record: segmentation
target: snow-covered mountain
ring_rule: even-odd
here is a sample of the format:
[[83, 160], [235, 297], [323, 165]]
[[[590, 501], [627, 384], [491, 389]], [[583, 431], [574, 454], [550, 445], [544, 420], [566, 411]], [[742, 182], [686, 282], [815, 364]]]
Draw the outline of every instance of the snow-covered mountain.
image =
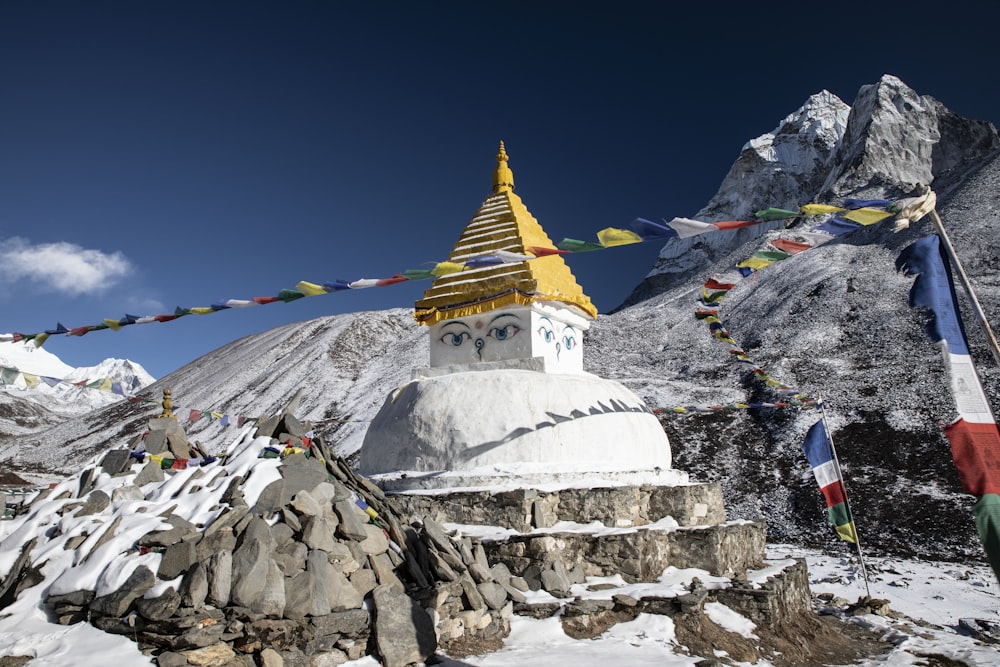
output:
[[[13, 342], [0, 342], [0, 364], [5, 376], [0, 388], [0, 435], [21, 436], [33, 432], [46, 430], [54, 424], [121, 401], [124, 396], [131, 396], [156, 381], [142, 366], [129, 360], [107, 359], [95, 366], [75, 368], [66, 364], [55, 355], [31, 343]], [[99, 381], [106, 385], [104, 389], [84, 386]], [[117, 391], [110, 390], [113, 385]]]
[[[764, 268], [738, 283], [720, 304], [719, 314], [729, 333], [760, 368], [807, 395], [822, 396], [845, 473], [861, 538], [874, 551], [948, 559], [982, 556], [969, 511], [973, 498], [962, 494], [941, 426], [957, 416], [940, 353], [923, 334], [924, 316], [907, 305], [912, 279], [897, 273], [894, 261], [903, 247], [933, 231], [927, 218], [896, 234], [890, 224], [869, 226]], [[938, 210], [995, 329], [1000, 325], [1000, 248], [995, 244], [1000, 223], [996, 194], [1000, 185], [1000, 136], [992, 124], [960, 118], [931, 97], [917, 94], [896, 78], [887, 76], [863, 88], [850, 105], [825, 91], [812, 96], [772, 132], [748, 141], [712, 200], [693, 217], [706, 221], [752, 219], [755, 211], [769, 207], [792, 209], [808, 202], [837, 203], [845, 197], [900, 199], [926, 183], [938, 194]], [[366, 425], [392, 390], [409, 379], [411, 368], [427, 364], [427, 339], [407, 308], [333, 316], [288, 325], [230, 343], [149, 386], [142, 395], [159, 398], [164, 387], [172, 388], [176, 413], [184, 420], [187, 408], [249, 418], [278, 412], [298, 389], [303, 390], [298, 416], [312, 421], [343, 456], [360, 448]], [[614, 314], [601, 316], [587, 335], [585, 369], [625, 383], [654, 407], [776, 401], [776, 395], [740, 363], [694, 314], [703, 283], [714, 275], [725, 274], [776, 237], [807, 233], [817, 222], [806, 218], [795, 223], [777, 222], [675, 240], [665, 245], [646, 279]], [[764, 518], [775, 541], [821, 542], [831, 539], [821, 498], [801, 450], [803, 434], [819, 418], [815, 411], [763, 409], [662, 415], [661, 421], [670, 436], [675, 464], [698, 480], [721, 480], [731, 518]], [[72, 472], [82, 460], [136, 437], [158, 408], [147, 403], [117, 403], [56, 425], [44, 433], [1, 441], [0, 464], [22, 473], [55, 474]], [[969, 342], [995, 410], [1000, 409], [1000, 374], [974, 321], [967, 319]], [[218, 450], [235, 434], [218, 419], [186, 424], [190, 438]]]

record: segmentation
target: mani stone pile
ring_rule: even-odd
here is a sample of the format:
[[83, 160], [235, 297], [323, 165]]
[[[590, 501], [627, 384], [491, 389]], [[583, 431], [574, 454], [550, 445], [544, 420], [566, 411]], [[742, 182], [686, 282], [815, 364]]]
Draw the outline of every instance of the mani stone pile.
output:
[[[764, 627], [779, 628], [793, 618], [815, 629], [804, 563], [764, 564], [764, 524], [725, 520], [719, 485], [562, 490], [389, 495], [355, 472], [294, 416], [295, 398], [285, 412], [250, 425], [221, 456], [184, 458], [185, 446], [174, 418], [150, 419], [150, 430], [130, 449], [110, 450], [98, 464], [38, 495], [21, 512], [0, 551], [19, 555], [0, 586], [0, 611], [10, 606], [27, 590], [39, 585], [49, 617], [62, 624], [85, 623], [128, 638], [162, 667], [326, 667], [373, 654], [387, 667], [424, 663], [439, 649], [454, 658], [500, 649], [514, 614], [541, 617], [559, 614], [564, 631], [573, 637], [592, 637], [641, 613], [666, 614], [691, 626], [690, 647], [708, 623], [705, 602], [719, 601]], [[658, 581], [668, 567], [702, 569], [717, 578], [708, 588], [695, 577], [673, 592], [619, 594], [606, 578], [620, 577], [629, 583]], [[751, 662], [774, 651], [762, 640], [752, 647], [716, 627], [711, 646], [737, 650]], [[54, 581], [42, 580], [42, 567], [53, 561], [64, 570]], [[566, 522], [592, 526], [590, 531], [565, 531]], [[756, 566], [769, 575], [747, 579]], [[493, 526], [476, 537], [475, 524]], [[444, 523], [463, 526], [449, 535]], [[163, 449], [151, 455], [145, 442]], [[587, 577], [606, 579], [589, 585]]]
[[[57, 580], [43, 602], [60, 624], [88, 622], [101, 630], [130, 638], [161, 666], [294, 666], [325, 667], [372, 654], [388, 667], [423, 663], [439, 648], [461, 654], [463, 645], [497, 649], [508, 632], [513, 611], [511, 577], [503, 565], [490, 566], [478, 540], [450, 538], [436, 521], [401, 521], [378, 488], [352, 472], [344, 460], [330, 456], [321, 438], [308, 438], [310, 425], [287, 413], [258, 421], [256, 438], [249, 434], [213, 463], [180, 468], [173, 457], [167, 461], [125, 449], [108, 451], [99, 465], [37, 496], [16, 520], [35, 525], [38, 537], [20, 547], [20, 555], [0, 587], [0, 608], [10, 606], [24, 590], [43, 582], [34, 554], [61, 542], [75, 568], [115, 550], [142, 561], [117, 589], [97, 595], [93, 587], [70, 590]], [[258, 483], [263, 467], [269, 466], [273, 477], [249, 505], [243, 490]], [[151, 419], [149, 433], [176, 433], [176, 420]], [[158, 529], [137, 533], [130, 527], [143, 514], [157, 519]], [[182, 508], [210, 503], [210, 522], [185, 513]], [[173, 447], [163, 455], [175, 457], [184, 451]]]

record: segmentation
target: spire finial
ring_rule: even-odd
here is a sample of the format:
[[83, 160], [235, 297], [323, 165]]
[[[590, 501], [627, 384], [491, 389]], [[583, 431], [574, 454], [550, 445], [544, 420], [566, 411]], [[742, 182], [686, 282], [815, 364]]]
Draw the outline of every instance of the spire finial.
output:
[[514, 187], [514, 183], [513, 174], [507, 164], [508, 156], [505, 150], [504, 141], [499, 141], [499, 150], [497, 156], [497, 167], [494, 173], [493, 182], [493, 192], [496, 193], [509, 191], [513, 191]]

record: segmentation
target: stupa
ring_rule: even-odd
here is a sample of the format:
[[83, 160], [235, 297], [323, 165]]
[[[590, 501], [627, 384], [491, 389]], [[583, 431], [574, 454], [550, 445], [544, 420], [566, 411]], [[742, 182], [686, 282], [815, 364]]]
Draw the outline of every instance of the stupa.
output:
[[[359, 471], [388, 490], [447, 489], [501, 485], [516, 488], [537, 485], [677, 484], [686, 482], [686, 473], [672, 470], [670, 446], [660, 423], [643, 401], [621, 384], [583, 371], [584, 335], [598, 313], [561, 256], [531, 251], [555, 246], [514, 190], [514, 181], [504, 144], [500, 143], [492, 190], [463, 231], [448, 260], [466, 269], [437, 277], [415, 306], [415, 319], [429, 328], [429, 367], [416, 369], [410, 382], [394, 391], [371, 423], [360, 454]], [[503, 263], [484, 261], [490, 258], [506, 258]]]

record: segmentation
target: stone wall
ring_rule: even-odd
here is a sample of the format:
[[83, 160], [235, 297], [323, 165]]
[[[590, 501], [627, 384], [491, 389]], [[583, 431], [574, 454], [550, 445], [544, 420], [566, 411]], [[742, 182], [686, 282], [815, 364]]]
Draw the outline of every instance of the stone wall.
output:
[[628, 527], [645, 525], [669, 516], [682, 526], [716, 525], [726, 520], [721, 488], [717, 483], [667, 486], [621, 486], [580, 489], [573, 488], [550, 491], [527, 489], [500, 491], [483, 490], [428, 494], [410, 493], [391, 494], [392, 501], [401, 511], [416, 516], [429, 516], [442, 523], [500, 526], [522, 532], [537, 528], [548, 528], [561, 521], [584, 523], [597, 521], [608, 527]]

